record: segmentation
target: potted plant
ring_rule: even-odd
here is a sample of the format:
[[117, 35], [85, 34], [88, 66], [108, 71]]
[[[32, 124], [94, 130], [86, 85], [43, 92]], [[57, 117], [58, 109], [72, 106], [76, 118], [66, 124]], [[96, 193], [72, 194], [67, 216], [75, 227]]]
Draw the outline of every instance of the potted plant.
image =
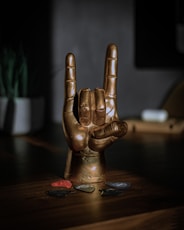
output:
[[44, 101], [43, 97], [38, 96], [38, 97], [32, 96], [35, 94], [31, 91], [35, 90], [35, 86], [31, 86], [34, 80], [33, 76], [29, 76], [28, 63], [27, 59], [22, 48], [17, 51], [11, 48], [4, 48], [0, 54], [0, 131], [15, 135], [19, 134], [27, 134], [39, 130], [43, 126], [44, 118]]

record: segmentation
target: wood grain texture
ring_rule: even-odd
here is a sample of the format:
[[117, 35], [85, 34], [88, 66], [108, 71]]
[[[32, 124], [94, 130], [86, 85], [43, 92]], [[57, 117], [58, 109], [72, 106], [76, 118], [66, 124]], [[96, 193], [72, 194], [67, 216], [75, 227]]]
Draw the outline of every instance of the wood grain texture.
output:
[[96, 190], [92, 193], [85, 193], [76, 190], [63, 198], [57, 198], [48, 196], [47, 191], [55, 188], [51, 187], [51, 183], [63, 176], [66, 157], [66, 146], [62, 132], [56, 127], [34, 135], [35, 136], [14, 137], [0, 136], [0, 229], [82, 229], [146, 229], [184, 229], [184, 199], [183, 195], [184, 189], [184, 170], [183, 164], [184, 142], [182, 137], [160, 135], [143, 135], [145, 134], [127, 136], [115, 144], [106, 152], [107, 168], [106, 180], [111, 181], [126, 181], [131, 183], [131, 188], [125, 191], [121, 195], [110, 197], [102, 197], [98, 189], [105, 188], [105, 183], [98, 183], [94, 184]]

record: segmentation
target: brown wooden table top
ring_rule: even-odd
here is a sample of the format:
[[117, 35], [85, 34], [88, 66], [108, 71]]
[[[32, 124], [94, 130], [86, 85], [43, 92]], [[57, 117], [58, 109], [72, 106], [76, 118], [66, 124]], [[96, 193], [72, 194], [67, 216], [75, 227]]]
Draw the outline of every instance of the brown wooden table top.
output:
[[33, 135], [11, 137], [0, 134], [0, 229], [58, 229], [108, 229], [184, 229], [184, 136], [180, 135], [152, 134], [142, 133], [128, 134], [122, 139], [116, 142], [105, 151], [107, 170], [106, 178], [110, 181], [126, 181], [131, 183], [131, 187], [118, 196], [109, 196], [105, 197], [101, 196], [99, 190], [105, 187], [105, 183], [98, 183], [94, 184], [96, 190], [92, 193], [85, 193], [76, 190], [65, 197], [61, 198], [52, 197], [48, 196], [47, 191], [52, 189], [51, 183], [63, 177], [67, 150], [67, 145], [60, 125], [54, 125]]

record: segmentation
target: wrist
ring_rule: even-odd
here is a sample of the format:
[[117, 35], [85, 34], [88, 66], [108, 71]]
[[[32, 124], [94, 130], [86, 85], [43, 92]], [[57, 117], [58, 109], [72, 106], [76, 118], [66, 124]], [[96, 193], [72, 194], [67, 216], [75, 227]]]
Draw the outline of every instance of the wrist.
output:
[[[68, 156], [69, 154], [69, 159], [70, 159], [65, 170], [65, 178], [70, 180], [75, 183], [90, 183], [101, 182], [105, 180], [105, 160], [104, 153], [102, 152], [97, 152], [93, 150], [88, 147], [84, 148], [86, 149], [77, 152], [73, 151], [69, 151]], [[69, 152], [70, 153], [72, 154], [70, 156]]]
[[79, 153], [80, 155], [86, 157], [84, 156], [89, 157], [91, 156], [92, 157], [99, 156], [100, 152], [101, 154], [102, 152], [92, 150], [92, 149], [87, 146], [84, 150], [79, 151], [78, 155]]

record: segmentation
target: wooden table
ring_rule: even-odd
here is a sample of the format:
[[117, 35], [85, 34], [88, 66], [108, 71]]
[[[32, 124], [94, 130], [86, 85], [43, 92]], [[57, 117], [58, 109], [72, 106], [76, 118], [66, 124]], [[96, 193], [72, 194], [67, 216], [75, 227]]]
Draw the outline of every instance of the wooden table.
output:
[[50, 183], [63, 177], [67, 148], [61, 125], [53, 125], [33, 135], [9, 137], [1, 134], [0, 139], [0, 229], [53, 229], [89, 229], [101, 230], [120, 229], [154, 229], [158, 230], [162, 229], [184, 229], [184, 135], [151, 134], [145, 133], [128, 134], [122, 139], [116, 142], [106, 150], [105, 154], [107, 163], [107, 181], [126, 181], [131, 183], [131, 187], [120, 195], [103, 197], [98, 190], [104, 188], [106, 184], [102, 183], [94, 184], [96, 190], [92, 193], [87, 193], [76, 191], [63, 198], [57, 198], [48, 196], [47, 191], [53, 189]]

